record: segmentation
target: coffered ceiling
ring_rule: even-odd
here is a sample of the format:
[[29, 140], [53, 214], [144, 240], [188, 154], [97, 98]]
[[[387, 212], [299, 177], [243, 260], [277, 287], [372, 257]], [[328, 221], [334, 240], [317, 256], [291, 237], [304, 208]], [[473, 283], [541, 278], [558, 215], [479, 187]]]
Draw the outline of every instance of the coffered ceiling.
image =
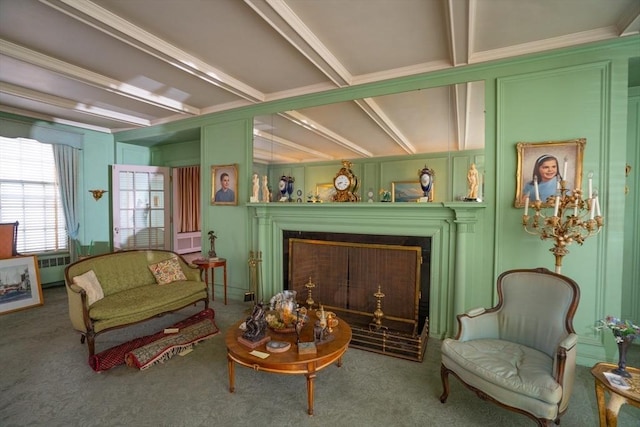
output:
[[[113, 133], [128, 129], [146, 127], [263, 102], [400, 77], [636, 34], [640, 28], [640, 0], [185, 0], [0, 0], [0, 110]], [[482, 109], [476, 98], [483, 88], [463, 84], [457, 87], [408, 93], [283, 113], [279, 116], [256, 118], [256, 157], [266, 161], [306, 161], [432, 152], [441, 149], [444, 132], [457, 148], [473, 148], [480, 144], [468, 129], [475, 109]], [[138, 141], [150, 145], [199, 136], [197, 131]], [[427, 116], [436, 122], [446, 118], [448, 129], [432, 135], [425, 129]], [[348, 131], [358, 124], [367, 130], [356, 134]], [[437, 106], [448, 105], [446, 112], [435, 112]]]

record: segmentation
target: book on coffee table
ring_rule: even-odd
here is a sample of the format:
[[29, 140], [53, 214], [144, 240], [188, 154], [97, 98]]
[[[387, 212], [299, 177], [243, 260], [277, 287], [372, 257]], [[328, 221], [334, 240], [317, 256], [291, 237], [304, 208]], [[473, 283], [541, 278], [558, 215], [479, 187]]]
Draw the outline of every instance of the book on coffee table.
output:
[[315, 342], [301, 342], [299, 343], [298, 344], [298, 353], [301, 354], [316, 354], [317, 352]]

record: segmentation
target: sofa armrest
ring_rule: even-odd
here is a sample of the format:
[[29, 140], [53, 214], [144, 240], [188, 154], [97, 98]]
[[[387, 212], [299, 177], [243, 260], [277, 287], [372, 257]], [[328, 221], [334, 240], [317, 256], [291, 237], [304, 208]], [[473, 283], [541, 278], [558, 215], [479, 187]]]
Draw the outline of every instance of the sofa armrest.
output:
[[499, 339], [499, 329], [497, 313], [493, 311], [488, 311], [483, 308], [469, 310], [469, 311], [463, 314], [457, 316], [459, 327], [456, 339], [462, 341], [466, 341], [478, 339]]
[[72, 324], [75, 329], [81, 332], [87, 332], [89, 325], [88, 323], [89, 319], [87, 298], [85, 290], [74, 284], [66, 284], [69, 308], [69, 316]]

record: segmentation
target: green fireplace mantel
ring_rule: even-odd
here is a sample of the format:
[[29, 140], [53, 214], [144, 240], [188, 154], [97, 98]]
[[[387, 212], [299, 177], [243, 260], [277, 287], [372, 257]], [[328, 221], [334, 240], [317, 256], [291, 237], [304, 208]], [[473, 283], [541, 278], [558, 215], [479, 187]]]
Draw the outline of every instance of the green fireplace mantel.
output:
[[455, 314], [465, 311], [465, 297], [472, 282], [467, 280], [466, 272], [474, 270], [468, 262], [473, 259], [474, 246], [472, 242], [477, 235], [476, 224], [481, 223], [486, 204], [473, 202], [413, 203], [274, 203], [247, 204], [252, 218], [252, 248], [262, 252], [262, 282], [258, 291], [258, 297], [267, 301], [273, 294], [283, 291], [283, 230], [365, 234], [422, 236], [431, 237], [431, 245], [430, 335], [441, 337], [453, 335], [456, 327]]

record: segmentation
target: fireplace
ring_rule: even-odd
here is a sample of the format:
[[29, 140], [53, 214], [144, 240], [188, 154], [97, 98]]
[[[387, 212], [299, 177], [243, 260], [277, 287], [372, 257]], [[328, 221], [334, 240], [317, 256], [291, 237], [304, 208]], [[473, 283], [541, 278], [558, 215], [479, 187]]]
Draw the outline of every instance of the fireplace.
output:
[[[250, 204], [249, 213], [253, 219], [249, 237], [253, 248], [262, 252], [262, 278], [258, 294], [268, 299], [288, 286], [288, 260], [283, 260], [289, 249], [283, 238], [285, 234], [300, 239], [306, 232], [313, 239], [321, 239], [317, 233], [337, 234], [335, 238], [349, 235], [370, 237], [380, 235], [400, 239], [425, 239], [429, 243], [421, 244], [411, 240], [409, 244], [423, 247], [423, 262], [420, 273], [419, 328], [420, 345], [424, 345], [421, 331], [428, 331], [429, 335], [439, 338], [455, 335], [457, 326], [456, 314], [464, 312], [470, 306], [477, 306], [478, 293], [488, 283], [493, 283], [490, 274], [471, 274], [486, 245], [487, 230], [478, 222], [487, 207], [481, 203], [445, 202], [439, 203], [278, 203]], [[383, 349], [391, 337], [379, 337]]]
[[[421, 362], [425, 350], [428, 331], [430, 283], [431, 238], [422, 236], [377, 235], [295, 231], [283, 230], [283, 267], [285, 280], [284, 289], [297, 290], [298, 302], [304, 306], [309, 291], [305, 286], [309, 281], [313, 281], [312, 296], [316, 305], [319, 303], [349, 323], [354, 331], [351, 346]], [[376, 310], [384, 312], [381, 321], [376, 321], [374, 314]]]

